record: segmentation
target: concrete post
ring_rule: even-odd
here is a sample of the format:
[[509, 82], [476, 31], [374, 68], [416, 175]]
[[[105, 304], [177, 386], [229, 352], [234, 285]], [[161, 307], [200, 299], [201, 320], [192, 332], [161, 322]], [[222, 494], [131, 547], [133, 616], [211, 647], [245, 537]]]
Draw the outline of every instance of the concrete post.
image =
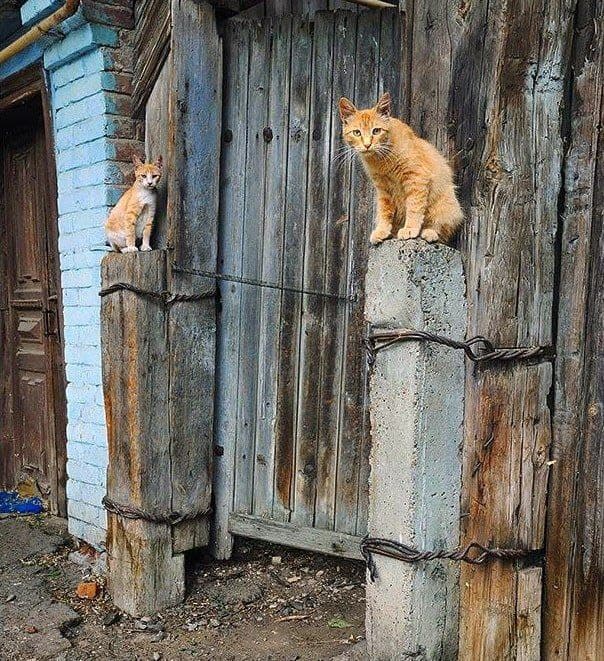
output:
[[[464, 385], [464, 352], [428, 342], [408, 341], [393, 345], [378, 353], [370, 379], [370, 407], [372, 440], [369, 517], [369, 535], [398, 541], [422, 550], [453, 548], [459, 544], [459, 521]], [[366, 626], [369, 655], [372, 661], [395, 661], [399, 659], [457, 659], [459, 566], [449, 561], [434, 561], [409, 564], [375, 554], [378, 576], [373, 584], [368, 577]], [[466, 326], [465, 284], [460, 254], [453, 249], [416, 240], [403, 242], [392, 239], [371, 250], [366, 280], [365, 318], [372, 328], [405, 328], [428, 331], [455, 338], [464, 338]]]

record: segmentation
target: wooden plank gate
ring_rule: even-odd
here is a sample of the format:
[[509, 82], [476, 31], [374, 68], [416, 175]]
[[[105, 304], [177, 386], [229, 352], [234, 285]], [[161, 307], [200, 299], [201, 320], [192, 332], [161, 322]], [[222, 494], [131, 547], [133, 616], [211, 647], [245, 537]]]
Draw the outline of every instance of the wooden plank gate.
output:
[[221, 280], [217, 348], [215, 503], [216, 507], [216, 552], [219, 557], [229, 556], [232, 533], [250, 536], [324, 552], [359, 557], [358, 541], [366, 532], [369, 439], [365, 390], [363, 295], [369, 229], [373, 220], [373, 197], [367, 177], [343, 153], [337, 105], [340, 96], [352, 97], [362, 106], [373, 105], [381, 92], [390, 91], [397, 107], [401, 100], [400, 31], [401, 15], [396, 12], [318, 12], [312, 21], [298, 16], [255, 21], [232, 18], [224, 25], [223, 127], [218, 271], [257, 283]]

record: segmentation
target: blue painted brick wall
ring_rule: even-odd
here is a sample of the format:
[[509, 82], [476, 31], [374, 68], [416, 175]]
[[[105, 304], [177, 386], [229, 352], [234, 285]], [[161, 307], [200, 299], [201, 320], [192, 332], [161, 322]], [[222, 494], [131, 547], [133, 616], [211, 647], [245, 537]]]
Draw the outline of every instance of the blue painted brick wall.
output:
[[[127, 10], [110, 5], [102, 11], [87, 15], [81, 11], [61, 26], [62, 37], [44, 45], [43, 60], [49, 79], [57, 165], [59, 246], [63, 300], [68, 419], [67, 430], [67, 486], [69, 529], [72, 534], [100, 547], [105, 541], [106, 518], [101, 503], [105, 490], [107, 462], [107, 446], [101, 372], [99, 314], [100, 262], [104, 254], [103, 222], [109, 210], [126, 188], [131, 169], [129, 162], [133, 152], [143, 153], [142, 144], [136, 140], [136, 124], [130, 117], [132, 57], [129, 32], [123, 28], [132, 26]], [[52, 9], [54, 0], [28, 0], [22, 7], [22, 19], [32, 22]]]

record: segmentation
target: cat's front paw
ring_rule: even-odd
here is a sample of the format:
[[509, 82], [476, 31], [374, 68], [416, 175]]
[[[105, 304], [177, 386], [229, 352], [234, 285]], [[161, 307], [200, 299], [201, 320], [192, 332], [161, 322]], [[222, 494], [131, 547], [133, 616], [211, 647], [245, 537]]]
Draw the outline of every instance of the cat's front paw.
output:
[[404, 227], [399, 230], [397, 234], [397, 238], [404, 240], [413, 239], [418, 237], [420, 233], [420, 229]]
[[421, 231], [421, 238], [430, 243], [439, 242], [439, 235], [434, 229], [428, 228]]
[[140, 251], [150, 251], [153, 249], [149, 246], [151, 245], [142, 245], [140, 249]]
[[122, 248], [121, 252], [124, 253], [128, 253], [137, 252], [138, 250], [139, 249], [135, 246], [128, 246], [124, 248]]
[[390, 231], [379, 228], [373, 230], [370, 236], [370, 241], [372, 245], [377, 245], [381, 243], [386, 239], [390, 238], [391, 234]]

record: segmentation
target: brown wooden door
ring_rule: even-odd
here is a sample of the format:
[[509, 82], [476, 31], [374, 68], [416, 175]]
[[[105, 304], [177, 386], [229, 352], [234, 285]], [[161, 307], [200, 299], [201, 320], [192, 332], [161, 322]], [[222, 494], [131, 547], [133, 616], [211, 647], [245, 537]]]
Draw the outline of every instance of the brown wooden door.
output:
[[47, 145], [44, 111], [40, 95], [34, 95], [30, 100], [0, 114], [0, 234], [2, 245], [0, 272], [2, 280], [0, 305], [2, 312], [0, 336], [2, 340], [0, 448], [0, 488], [29, 487], [29, 491], [44, 498], [54, 513], [64, 513], [65, 435], [65, 384], [60, 333], [60, 319], [54, 166]]

